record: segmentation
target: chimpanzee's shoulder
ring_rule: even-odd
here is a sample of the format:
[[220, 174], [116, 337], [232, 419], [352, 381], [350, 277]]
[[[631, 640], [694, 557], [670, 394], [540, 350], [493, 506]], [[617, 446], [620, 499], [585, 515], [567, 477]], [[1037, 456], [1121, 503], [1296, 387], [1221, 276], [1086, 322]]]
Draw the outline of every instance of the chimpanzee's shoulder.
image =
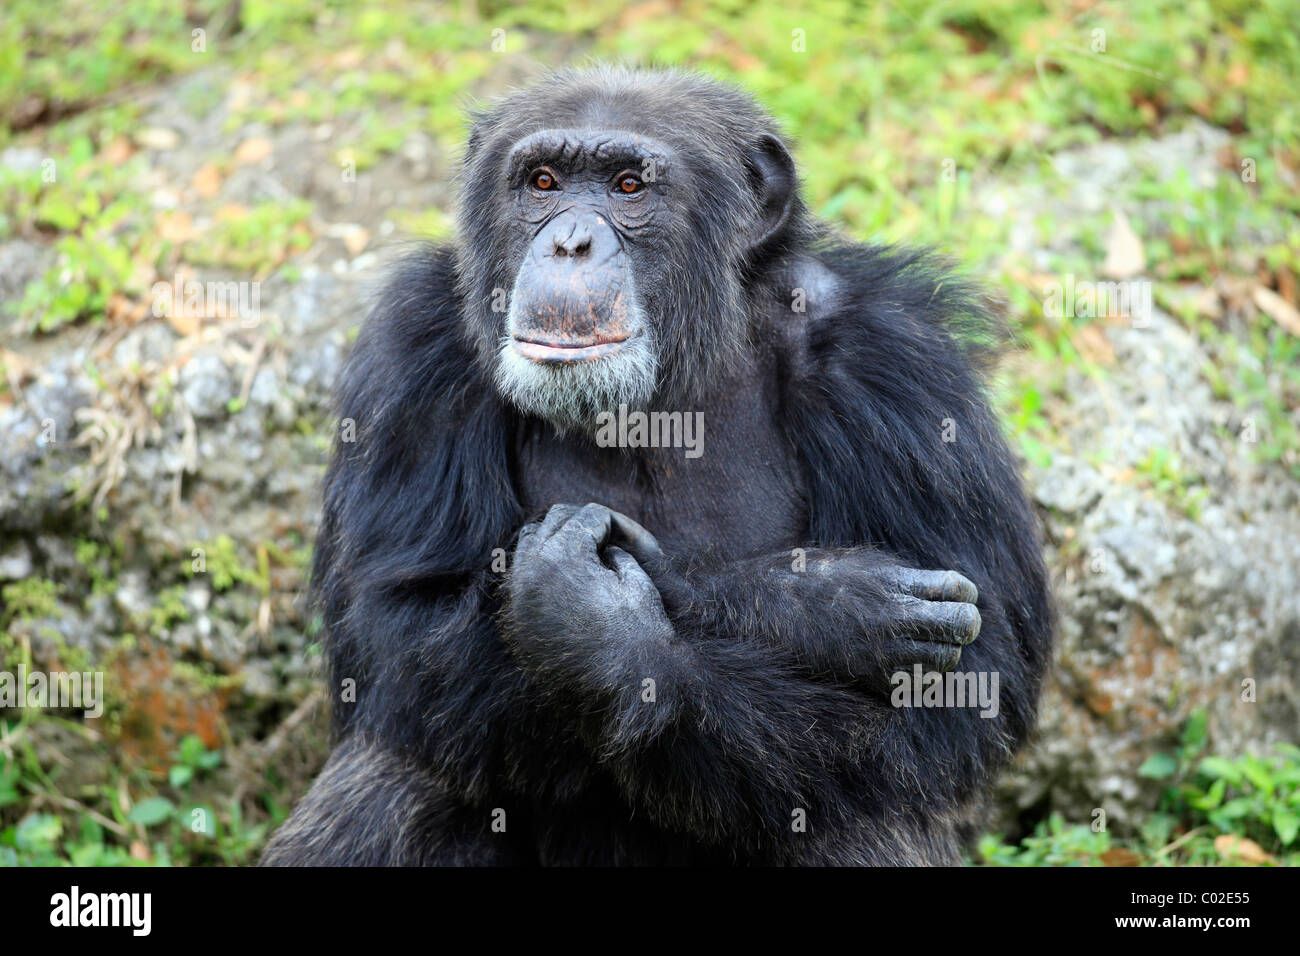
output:
[[890, 374], [913, 374], [925, 378], [947, 370], [980, 373], [1007, 337], [1003, 321], [989, 309], [982, 291], [931, 250], [837, 242], [820, 245], [790, 262], [776, 283], [772, 324], [781, 349], [787, 356], [790, 378], [807, 383], [847, 374], [855, 378], [868, 368], [886, 363]]
[[456, 286], [457, 266], [453, 247], [442, 245], [418, 245], [391, 265], [336, 386], [336, 402], [342, 415], [363, 411], [373, 414], [395, 415], [435, 403], [444, 406], [449, 399], [465, 400], [467, 396], [490, 394], [485, 375], [465, 331], [463, 300]]
[[459, 334], [462, 323], [462, 305], [457, 286], [457, 266], [455, 247], [445, 244], [422, 243], [413, 246], [391, 264], [381, 282], [362, 335], [401, 340], [409, 336], [424, 337], [452, 332]]

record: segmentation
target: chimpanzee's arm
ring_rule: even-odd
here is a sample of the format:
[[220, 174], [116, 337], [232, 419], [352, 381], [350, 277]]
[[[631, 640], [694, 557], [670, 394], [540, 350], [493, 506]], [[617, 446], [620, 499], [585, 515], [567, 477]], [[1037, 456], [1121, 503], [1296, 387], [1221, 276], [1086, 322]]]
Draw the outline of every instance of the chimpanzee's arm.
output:
[[806, 548], [713, 566], [703, 565], [679, 570], [672, 562], [640, 552], [636, 555], [658, 587], [671, 619], [696, 631], [785, 649], [812, 673], [826, 674], [877, 690], [888, 686], [891, 673], [920, 663], [927, 670], [950, 671], [958, 666], [963, 648], [978, 637], [981, 625], [976, 585], [958, 572], [915, 569], [873, 547], [828, 549]]
[[[579, 731], [592, 753], [612, 774], [634, 806], [662, 825], [739, 847], [798, 851], [790, 823], [799, 810], [818, 833], [842, 833], [861, 823], [875, 795], [902, 787], [915, 759], [913, 734], [920, 728], [883, 704], [841, 683], [812, 676], [799, 659], [799, 641], [753, 640], [746, 619], [727, 620], [727, 605], [704, 603], [666, 611], [658, 589], [633, 556], [613, 542], [644, 548], [640, 535], [615, 529], [626, 520], [599, 505], [553, 506], [545, 520], [521, 530], [502, 618], [502, 636], [537, 690], [580, 719]], [[823, 634], [835, 623], [808, 605], [771, 619], [780, 631], [807, 627]], [[864, 639], [863, 626], [845, 616], [850, 638]], [[895, 597], [881, 587], [882, 601]]]

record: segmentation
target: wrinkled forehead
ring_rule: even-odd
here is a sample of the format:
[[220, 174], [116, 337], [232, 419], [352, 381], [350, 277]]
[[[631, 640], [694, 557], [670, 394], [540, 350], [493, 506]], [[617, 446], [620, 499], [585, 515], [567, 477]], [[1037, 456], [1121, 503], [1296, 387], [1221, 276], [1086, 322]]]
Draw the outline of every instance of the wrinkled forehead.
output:
[[528, 135], [517, 142], [506, 157], [509, 172], [527, 171], [541, 165], [550, 165], [570, 172], [597, 171], [628, 168], [639, 169], [651, 166], [662, 171], [668, 168], [673, 151], [671, 146], [659, 139], [631, 131], [594, 128], [543, 129]]

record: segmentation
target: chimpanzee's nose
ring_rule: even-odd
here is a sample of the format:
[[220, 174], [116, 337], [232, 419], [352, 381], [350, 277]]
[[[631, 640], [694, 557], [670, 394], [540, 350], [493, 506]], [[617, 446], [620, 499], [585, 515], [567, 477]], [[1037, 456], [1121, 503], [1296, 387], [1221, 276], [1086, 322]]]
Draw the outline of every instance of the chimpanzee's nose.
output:
[[552, 227], [551, 241], [552, 255], [558, 258], [584, 258], [590, 254], [592, 243], [592, 232], [587, 222], [576, 217], [564, 217], [564, 221], [557, 221]]

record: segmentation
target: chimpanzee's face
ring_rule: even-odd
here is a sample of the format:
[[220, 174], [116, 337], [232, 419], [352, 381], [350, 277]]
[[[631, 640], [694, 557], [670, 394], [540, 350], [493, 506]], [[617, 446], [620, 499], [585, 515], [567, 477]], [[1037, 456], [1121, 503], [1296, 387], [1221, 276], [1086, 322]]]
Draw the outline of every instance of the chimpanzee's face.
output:
[[504, 397], [518, 408], [565, 428], [594, 428], [598, 412], [655, 404], [682, 409], [714, 387], [726, 363], [749, 339], [755, 304], [749, 297], [756, 276], [773, 275], [771, 257], [780, 254], [798, 219], [794, 165], [768, 117], [742, 92], [675, 72], [644, 74], [615, 71], [595, 78], [579, 73], [559, 73], [477, 115], [466, 153], [459, 215], [458, 290], [466, 315], [466, 330]]
[[518, 141], [506, 161], [506, 184], [511, 196], [513, 247], [523, 250], [515, 275], [500, 346], [496, 376], [500, 389], [519, 406], [560, 424], [580, 426], [593, 422], [597, 411], [645, 405], [654, 391], [659, 367], [658, 343], [643, 293], [665, 279], [657, 267], [669, 253], [662, 241], [665, 219], [674, 215], [669, 198], [672, 149], [652, 138], [624, 132], [591, 130], [542, 130]]

